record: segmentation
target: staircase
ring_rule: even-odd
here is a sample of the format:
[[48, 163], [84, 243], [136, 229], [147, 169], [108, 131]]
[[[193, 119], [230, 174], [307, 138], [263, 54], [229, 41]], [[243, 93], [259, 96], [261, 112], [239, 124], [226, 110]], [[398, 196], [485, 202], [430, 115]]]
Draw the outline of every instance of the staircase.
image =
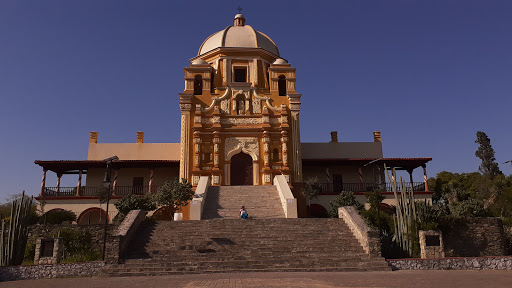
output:
[[314, 271], [387, 271], [391, 270], [382, 257], [369, 258], [342, 219], [300, 219], [222, 219], [195, 221], [163, 222], [144, 222], [139, 227], [136, 235], [128, 247], [123, 264], [105, 266], [103, 276], [145, 276], [190, 273], [239, 272]]
[[202, 216], [202, 219], [235, 219], [239, 218], [239, 213], [241, 206], [245, 206], [250, 218], [255, 219], [261, 219], [284, 218], [285, 216], [281, 203], [278, 192], [276, 187], [272, 185], [262, 185], [258, 186], [210, 186], [208, 189], [206, 200]]

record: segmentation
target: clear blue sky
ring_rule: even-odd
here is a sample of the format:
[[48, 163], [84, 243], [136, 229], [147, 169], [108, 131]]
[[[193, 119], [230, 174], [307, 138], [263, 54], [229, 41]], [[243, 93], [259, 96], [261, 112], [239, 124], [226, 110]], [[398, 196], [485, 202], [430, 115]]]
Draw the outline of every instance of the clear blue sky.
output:
[[[434, 157], [427, 167], [430, 177], [443, 170], [455, 172], [472, 172], [478, 169], [479, 161], [474, 155], [477, 146], [474, 142], [478, 130], [486, 132], [491, 139], [501, 168], [508, 176], [512, 169], [500, 163], [512, 159], [512, 94], [512, 1], [234, 1], [66, 1], [44, 1], [0, 0], [0, 203], [9, 195], [26, 190], [30, 194], [38, 194], [42, 170], [33, 160], [87, 159], [89, 131], [99, 131], [99, 142], [134, 142], [138, 130], [146, 132], [146, 142], [179, 142], [178, 94], [184, 89], [183, 70], [207, 36], [232, 24], [237, 5], [241, 5], [248, 24], [270, 36], [277, 44], [283, 57], [297, 68], [297, 91], [302, 94], [301, 133], [302, 142], [327, 142], [331, 131], [338, 130], [342, 141], [372, 141], [372, 131], [381, 130], [385, 157]], [[63, 185], [75, 185], [76, 176], [63, 177]], [[48, 185], [55, 185], [54, 174], [49, 172]]]

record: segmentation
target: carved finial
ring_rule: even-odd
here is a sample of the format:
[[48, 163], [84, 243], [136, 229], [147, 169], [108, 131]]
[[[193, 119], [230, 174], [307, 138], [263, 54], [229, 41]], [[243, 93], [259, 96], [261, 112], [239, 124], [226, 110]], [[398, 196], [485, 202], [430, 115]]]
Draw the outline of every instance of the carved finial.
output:
[[242, 9], [243, 10], [239, 5], [237, 9], [239, 14], [241, 14]]

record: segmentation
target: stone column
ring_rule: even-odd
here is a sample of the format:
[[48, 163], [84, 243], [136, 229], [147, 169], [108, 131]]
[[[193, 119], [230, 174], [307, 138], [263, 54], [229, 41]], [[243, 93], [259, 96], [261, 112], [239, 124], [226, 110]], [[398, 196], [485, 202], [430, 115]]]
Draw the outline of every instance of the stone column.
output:
[[40, 192], [40, 196], [44, 196], [45, 187], [46, 177], [47, 170], [45, 169], [43, 169], [43, 174], [42, 179]]
[[264, 131], [263, 134], [264, 152], [264, 166], [265, 168], [269, 168], [270, 166], [270, 139], [268, 131]]
[[288, 147], [287, 149], [288, 141], [288, 133], [285, 131], [281, 131], [281, 135], [282, 135], [281, 139], [282, 147], [282, 160], [284, 168], [287, 168], [288, 166]]
[[82, 179], [83, 170], [81, 168], [79, 171], [78, 184], [77, 182], [76, 196], [80, 196], [81, 183]]
[[300, 94], [289, 94], [288, 97], [290, 102], [291, 118], [291, 124], [292, 140], [292, 158], [291, 158], [293, 166], [293, 182], [302, 182], [302, 161], [301, 156], [300, 133], [300, 119], [299, 115], [300, 109]]
[[201, 168], [201, 159], [200, 155], [201, 151], [201, 142], [202, 142], [198, 132], [194, 132], [194, 140], [193, 138], [194, 146], [194, 170], [200, 170]]
[[180, 179], [184, 178], [190, 181], [190, 170], [189, 166], [190, 158], [189, 152], [190, 138], [190, 120], [191, 102], [192, 94], [180, 94], [181, 123], [180, 156]]
[[152, 193], [152, 189], [153, 181], [154, 170], [152, 169], [150, 169], [149, 183], [148, 192], [148, 193]]
[[426, 164], [424, 164], [422, 165], [424, 176], [424, 181], [425, 191], [429, 191], [428, 186], [427, 179]]
[[118, 171], [120, 171], [116, 169], [114, 172], [114, 178], [112, 188], [112, 195], [116, 195], [116, 190], [118, 175]]
[[219, 136], [220, 136], [218, 131], [215, 131], [214, 134], [213, 142], [214, 144], [214, 155], [213, 159], [214, 165], [214, 169], [219, 169], [220, 155], [219, 156], [221, 139]]
[[60, 187], [62, 174], [61, 173], [57, 173], [57, 177], [58, 177], [57, 181], [57, 185], [56, 189], [57, 197], [60, 191]]
[[360, 185], [360, 190], [361, 192], [365, 192], [366, 188], [365, 190], [364, 180], [363, 182], [363, 176], [362, 167], [359, 167], [358, 169]]

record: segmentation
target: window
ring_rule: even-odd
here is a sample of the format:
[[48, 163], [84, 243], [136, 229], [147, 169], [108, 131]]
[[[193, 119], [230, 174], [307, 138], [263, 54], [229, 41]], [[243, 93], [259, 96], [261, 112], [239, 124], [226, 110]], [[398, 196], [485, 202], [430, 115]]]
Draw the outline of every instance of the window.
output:
[[247, 69], [244, 67], [239, 67], [241, 68], [236, 68], [234, 69], [235, 75], [235, 82], [247, 82]]
[[272, 157], [273, 161], [278, 162], [280, 157], [279, 152], [280, 151], [276, 148], [273, 149]]
[[286, 96], [287, 94], [286, 81], [286, 77], [284, 75], [280, 75], [278, 81], [279, 96]]
[[194, 94], [197, 95], [202, 95], [203, 85], [202, 76], [200, 75], [196, 75], [194, 79]]
[[144, 177], [133, 177], [132, 188], [132, 193], [135, 194], [139, 195], [143, 194]]

